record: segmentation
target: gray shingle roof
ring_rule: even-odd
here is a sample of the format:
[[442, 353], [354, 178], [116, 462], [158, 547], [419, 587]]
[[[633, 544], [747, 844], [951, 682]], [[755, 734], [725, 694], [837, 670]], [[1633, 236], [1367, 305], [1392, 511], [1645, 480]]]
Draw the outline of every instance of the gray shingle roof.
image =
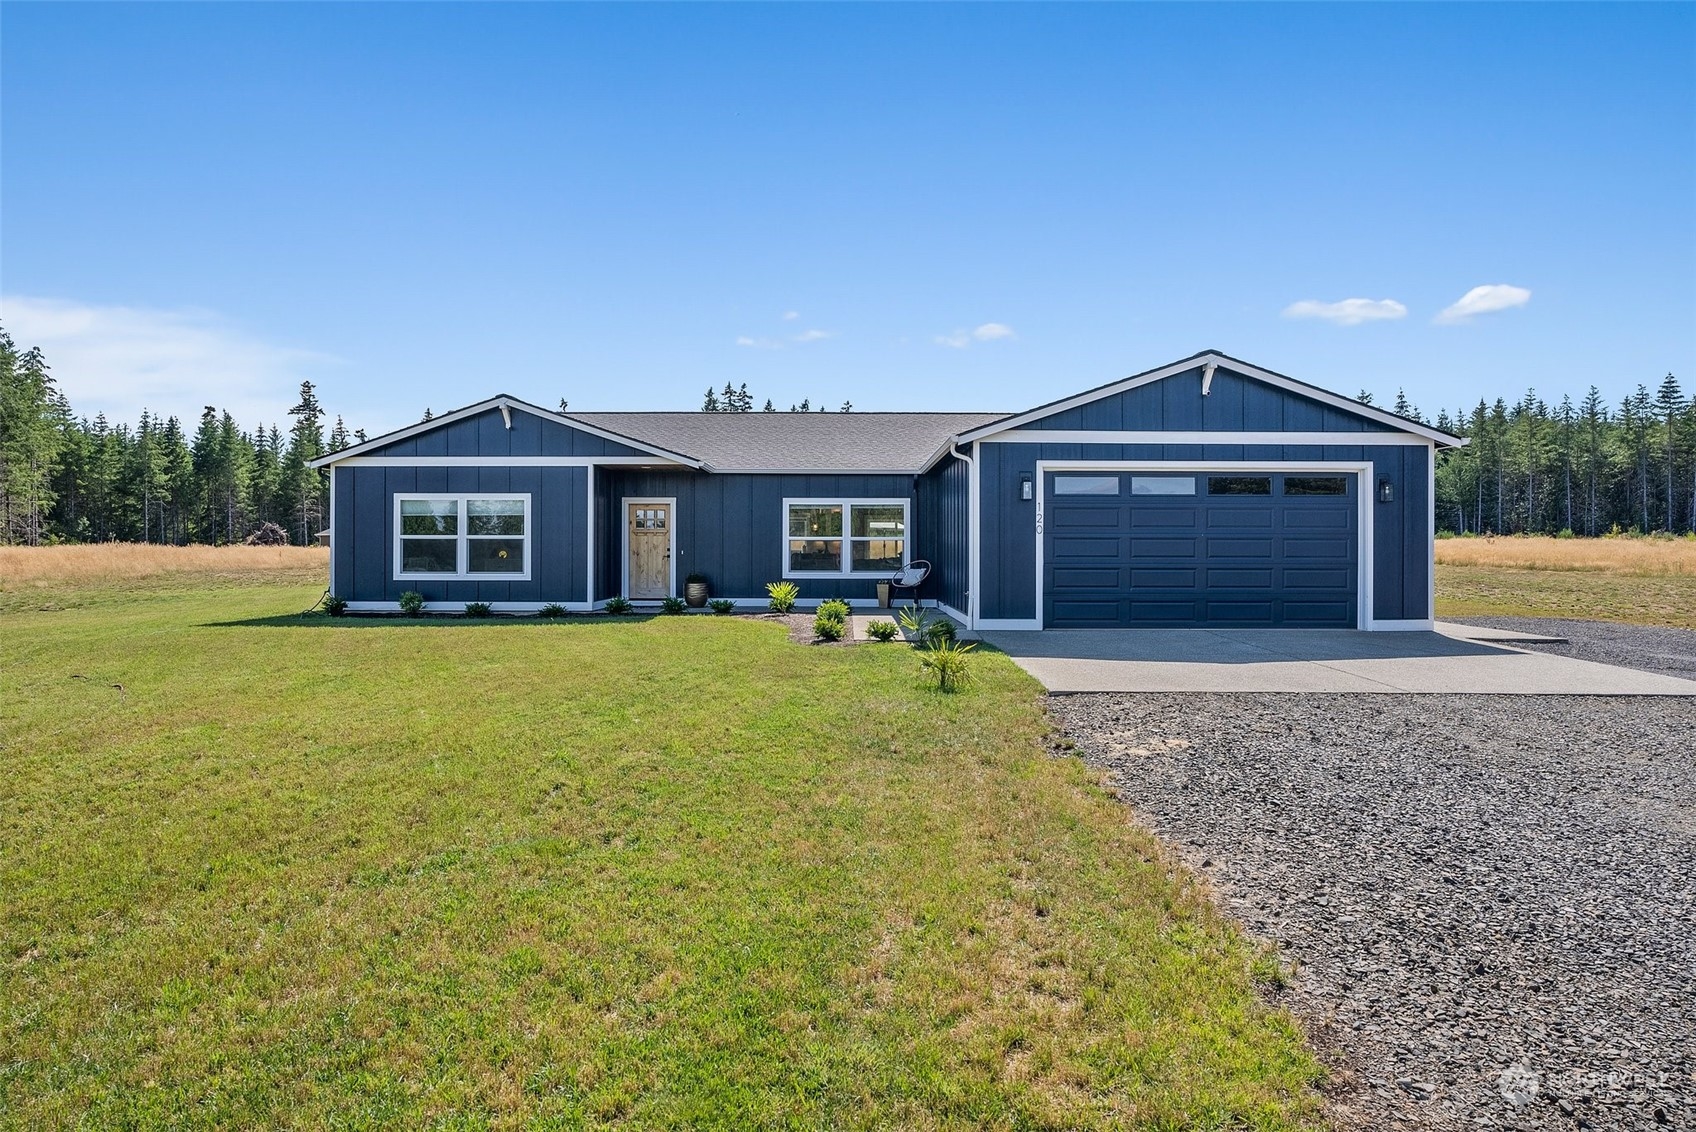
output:
[[1003, 413], [774, 412], [728, 413], [686, 412], [568, 412], [566, 416], [623, 436], [701, 460], [715, 471], [761, 470], [830, 471], [918, 471], [950, 436], [1007, 416]]

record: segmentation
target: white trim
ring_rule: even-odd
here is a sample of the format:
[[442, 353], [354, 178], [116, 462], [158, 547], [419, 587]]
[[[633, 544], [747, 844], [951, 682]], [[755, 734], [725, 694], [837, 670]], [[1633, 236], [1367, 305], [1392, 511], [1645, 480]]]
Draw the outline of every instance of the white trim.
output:
[[1210, 395], [1211, 384], [1217, 368], [1217, 362], [1209, 361], [1204, 368], [1202, 378], [1201, 393], [1203, 397]]
[[1465, 440], [1396, 416], [1360, 402], [1229, 357], [1214, 351], [1206, 352], [995, 422], [958, 434], [961, 441], [983, 439], [1056, 414], [1180, 374], [1212, 365], [1286, 390], [1330, 406], [1445, 445], [1462, 446]]
[[1118, 431], [1015, 429], [983, 439], [983, 443], [1119, 444], [1158, 445], [1220, 445], [1361, 447], [1366, 446], [1433, 446], [1429, 439], [1405, 433], [1354, 432], [1235, 432], [1205, 431]]
[[812, 467], [790, 468], [722, 468], [715, 466], [703, 466], [704, 470], [716, 475], [776, 475], [799, 476], [897, 476], [912, 477], [922, 474], [923, 469], [917, 468], [878, 469], [854, 468], [820, 468]]
[[981, 631], [1036, 631], [1043, 627], [1038, 619], [1002, 619], [980, 618], [972, 628]]
[[1407, 631], [1435, 631], [1435, 619], [1386, 619], [1372, 621], [1369, 627], [1370, 631], [1388, 631], [1392, 632]]
[[684, 466], [650, 457], [607, 456], [602, 457], [513, 456], [359, 456], [337, 461], [337, 466], [399, 467], [522, 467], [669, 466]]
[[1044, 560], [1043, 513], [1046, 502], [1047, 477], [1050, 472], [1091, 470], [1129, 472], [1189, 472], [1254, 471], [1272, 473], [1351, 473], [1357, 476], [1357, 628], [1372, 631], [1396, 622], [1375, 623], [1371, 617], [1373, 590], [1374, 499], [1373, 464], [1369, 461], [1130, 461], [1038, 460], [1035, 466], [1037, 485], [1035, 615], [1029, 628], [1043, 629], [1044, 609]]
[[971, 446], [972, 455], [969, 459], [968, 508], [968, 587], [967, 600], [969, 616], [966, 622], [968, 628], [979, 628], [981, 621], [981, 488], [979, 458], [981, 454], [978, 444], [974, 442]]
[[[315, 468], [344, 462], [361, 454], [470, 417], [497, 407], [506, 410], [516, 408], [541, 418], [694, 468], [704, 468], [704, 463], [686, 455], [670, 451], [528, 403], [509, 395], [501, 394], [469, 406], [384, 434], [348, 448], [318, 458], [307, 465]], [[601, 462], [616, 458], [604, 457]]]
[[970, 629], [970, 621], [966, 614], [939, 600], [932, 599], [934, 603], [934, 608], [952, 618]]
[[620, 506], [621, 540], [621, 587], [619, 595], [631, 601], [658, 602], [664, 598], [635, 598], [630, 596], [629, 559], [629, 509], [631, 505], [667, 505], [669, 509], [667, 524], [668, 542], [668, 592], [665, 596], [677, 596], [677, 540], [678, 510], [676, 497], [628, 497], [621, 497]]
[[[860, 580], [872, 582], [884, 580], [890, 572], [882, 569], [851, 571], [852, 542], [857, 541], [873, 541], [875, 536], [856, 537], [851, 534], [852, 508], [859, 506], [900, 506], [903, 510], [902, 567], [911, 562], [914, 536], [910, 498], [833, 496], [829, 497], [784, 497], [780, 506], [782, 569], [781, 577], [785, 580]], [[840, 562], [843, 568], [836, 572], [792, 570], [788, 544], [795, 537], [788, 532], [790, 506], [838, 506], [842, 508], [843, 532], [837, 538], [842, 544]]]
[[1427, 616], [1433, 629], [1435, 620], [1435, 497], [1435, 466], [1437, 451], [1434, 444], [1428, 449], [1428, 519], [1426, 533], [1426, 557], [1429, 564], [1428, 573], [1428, 585]]
[[[396, 581], [472, 581], [493, 583], [531, 581], [536, 540], [533, 523], [531, 492], [395, 492], [391, 498], [393, 525], [392, 552], [392, 579]], [[468, 572], [469, 539], [497, 537], [470, 535], [466, 502], [474, 500], [516, 500], [522, 500], [524, 511], [524, 533], [521, 537], [524, 559], [522, 572]], [[407, 536], [402, 533], [401, 505], [403, 501], [455, 501], [459, 504], [456, 536], [452, 536], [456, 546], [456, 573], [423, 572], [407, 573], [402, 570], [402, 542], [407, 537], [433, 538], [445, 541], [448, 536]]]
[[335, 468], [331, 466], [329, 474], [329, 494], [330, 498], [329, 507], [331, 536], [330, 541], [330, 556], [328, 572], [328, 591], [332, 596], [336, 596], [335, 583], [335, 566], [337, 550], [336, 543], [336, 495]]
[[500, 406], [502, 416], [505, 429], [510, 431], [512, 427], [511, 414], [511, 406], [507, 403], [503, 402]]
[[[590, 612], [593, 608], [584, 602], [505, 601], [501, 602], [488, 602], [492, 612], [498, 614], [537, 613], [547, 605], [556, 604], [572, 612]], [[355, 612], [400, 612], [400, 605], [394, 601], [348, 601], [347, 610]], [[423, 611], [433, 613], [457, 613], [463, 615], [464, 602], [448, 601], [431, 601], [424, 604]]]

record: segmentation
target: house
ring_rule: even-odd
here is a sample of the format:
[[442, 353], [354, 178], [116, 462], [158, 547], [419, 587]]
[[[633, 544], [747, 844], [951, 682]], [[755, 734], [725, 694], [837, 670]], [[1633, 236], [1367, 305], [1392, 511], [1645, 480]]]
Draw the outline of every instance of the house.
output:
[[875, 605], [876, 585], [910, 559], [934, 564], [918, 596], [972, 627], [991, 629], [1086, 627], [1354, 627], [1374, 630], [1431, 628], [1433, 617], [1433, 477], [1436, 450], [1465, 442], [1423, 424], [1211, 351], [1019, 413], [822, 413], [552, 412], [503, 394], [321, 458], [331, 477], [331, 589], [355, 610], [393, 610], [402, 591], [422, 592], [432, 608], [457, 612], [468, 601], [489, 602], [496, 611], [532, 611], [549, 602], [587, 611], [620, 594], [640, 602], [680, 593], [686, 575], [705, 574], [715, 595], [763, 607], [767, 582], [795, 581], [804, 605], [838, 595], [857, 605]]

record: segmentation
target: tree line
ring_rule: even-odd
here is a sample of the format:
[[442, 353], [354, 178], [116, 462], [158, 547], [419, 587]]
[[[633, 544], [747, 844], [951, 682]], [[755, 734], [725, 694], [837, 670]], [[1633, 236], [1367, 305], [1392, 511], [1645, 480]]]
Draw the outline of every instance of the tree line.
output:
[[[207, 406], [190, 432], [178, 418], [143, 414], [135, 425], [77, 416], [55, 383], [40, 349], [20, 350], [0, 328], [0, 545], [123, 540], [178, 544], [239, 542], [265, 522], [283, 527], [292, 543], [308, 544], [328, 522], [327, 476], [308, 465], [319, 456], [365, 440], [363, 430], [347, 431], [339, 415], [325, 436], [325, 413], [310, 382], [302, 382], [286, 433], [275, 424], [244, 431], [228, 412]], [[1642, 384], [1614, 406], [1594, 386], [1576, 403], [1567, 395], [1552, 405], [1531, 389], [1510, 404], [1504, 397], [1438, 415], [1427, 423], [1472, 442], [1441, 454], [1436, 471], [1437, 529], [1461, 533], [1528, 533], [1690, 532], [1696, 529], [1696, 399], [1669, 373], [1653, 392]], [[729, 386], [705, 396], [706, 411], [754, 412], [751, 394]], [[1419, 422], [1429, 420], [1400, 393], [1392, 411]], [[790, 411], [814, 411], [806, 401]], [[778, 411], [768, 398], [763, 411]]]
[[[710, 387], [705, 391], [701, 412], [753, 412], [753, 398], [744, 382], [738, 389], [727, 382], [721, 391], [716, 392]], [[791, 403], [788, 412], [810, 412], [815, 411], [809, 399], [804, 399], [798, 404]], [[761, 411], [771, 413], [779, 411], [771, 399], [767, 398]], [[838, 412], [853, 412], [853, 407], [850, 401], [844, 401]], [[821, 402], [816, 411], [825, 412], [825, 408]], [[561, 401], [561, 412], [565, 410], [565, 402]]]
[[[1568, 394], [1552, 405], [1530, 388], [1512, 404], [1502, 397], [1436, 416], [1436, 428], [1470, 439], [1468, 447], [1443, 452], [1436, 468], [1436, 528], [1457, 533], [1530, 533], [1593, 536], [1614, 532], [1690, 532], [1696, 529], [1696, 396], [1686, 396], [1674, 374], [1668, 373], [1653, 393], [1644, 383], [1613, 406], [1592, 386], [1576, 404]], [[1400, 395], [1394, 411], [1418, 421], [1425, 418]]]
[[285, 529], [290, 543], [309, 544], [327, 523], [327, 478], [308, 464], [318, 456], [364, 439], [363, 432], [348, 433], [339, 416], [326, 438], [321, 407], [311, 382], [302, 382], [286, 434], [275, 424], [244, 431], [229, 413], [207, 405], [191, 433], [176, 416], [159, 417], [144, 411], [136, 425], [77, 416], [56, 384], [40, 348], [22, 349], [0, 328], [0, 544], [38, 545], [48, 542], [134, 541], [171, 544], [240, 542], [266, 522]]

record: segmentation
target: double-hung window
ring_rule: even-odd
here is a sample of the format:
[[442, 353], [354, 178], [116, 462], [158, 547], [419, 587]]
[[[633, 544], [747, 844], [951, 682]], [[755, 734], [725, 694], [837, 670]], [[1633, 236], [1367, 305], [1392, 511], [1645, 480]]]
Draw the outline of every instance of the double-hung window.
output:
[[908, 562], [909, 512], [907, 499], [785, 499], [784, 504], [784, 578], [871, 576], [893, 574]]
[[530, 574], [530, 495], [485, 493], [461, 495], [396, 495], [395, 578], [526, 580]]

